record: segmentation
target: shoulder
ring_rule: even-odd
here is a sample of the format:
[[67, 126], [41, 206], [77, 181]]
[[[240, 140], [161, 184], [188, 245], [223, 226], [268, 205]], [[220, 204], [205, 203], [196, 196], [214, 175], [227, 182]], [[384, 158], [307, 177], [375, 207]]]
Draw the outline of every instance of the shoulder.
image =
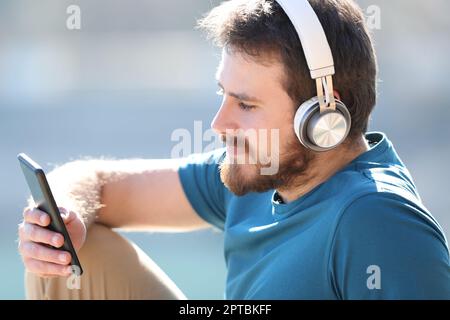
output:
[[446, 246], [446, 240], [443, 231], [437, 222], [420, 201], [409, 196], [405, 197], [401, 194], [383, 191], [366, 193], [357, 197], [347, 203], [340, 213], [337, 222], [336, 231], [344, 232], [348, 235], [355, 234], [362, 237], [364, 234], [377, 235], [381, 237], [392, 236], [400, 236], [405, 233], [416, 234], [422, 232], [432, 233], [436, 237]]
[[337, 228], [342, 228], [358, 226], [362, 228], [371, 228], [378, 225], [386, 227], [388, 222], [393, 226], [414, 221], [419, 224], [433, 228], [437, 232], [443, 234], [442, 230], [431, 214], [423, 204], [412, 179], [407, 169], [396, 165], [383, 164], [360, 164], [354, 170], [350, 170], [341, 175], [333, 187], [335, 191], [339, 210], [336, 216]]
[[[447, 243], [443, 231], [431, 215], [420, 206], [396, 194], [380, 192], [363, 195], [353, 200], [341, 213], [335, 227], [329, 259], [329, 265], [332, 276], [332, 280], [340, 297], [349, 298], [387, 298], [391, 299], [406, 298], [412, 298], [449, 297], [450, 290], [449, 255]], [[366, 283], [368, 275], [374, 266], [382, 272], [382, 290], [368, 290]]]
[[220, 177], [220, 165], [225, 155], [225, 149], [218, 149], [205, 153], [193, 154], [185, 158], [181, 159], [178, 169], [178, 173], [182, 184], [187, 189], [194, 187], [204, 189], [207, 191], [211, 189], [215, 190], [219, 189], [222, 193], [224, 186]]

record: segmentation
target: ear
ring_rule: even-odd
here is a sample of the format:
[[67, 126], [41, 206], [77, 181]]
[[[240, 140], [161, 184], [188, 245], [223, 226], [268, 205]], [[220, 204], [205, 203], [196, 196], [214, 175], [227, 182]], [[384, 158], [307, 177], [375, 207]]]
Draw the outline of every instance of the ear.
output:
[[338, 100], [342, 100], [341, 99], [340, 93], [336, 90], [334, 90], [333, 93], [334, 93], [334, 97], [338, 99]]

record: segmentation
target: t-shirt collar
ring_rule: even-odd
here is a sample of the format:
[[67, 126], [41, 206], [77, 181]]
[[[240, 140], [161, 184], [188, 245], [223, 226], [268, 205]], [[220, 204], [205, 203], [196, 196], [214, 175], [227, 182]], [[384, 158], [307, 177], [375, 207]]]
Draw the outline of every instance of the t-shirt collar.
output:
[[278, 220], [284, 218], [299, 211], [300, 207], [314, 195], [318, 194], [322, 188], [323, 188], [328, 184], [330, 180], [334, 178], [339, 174], [345, 171], [351, 170], [355, 170], [358, 162], [381, 162], [388, 161], [389, 155], [388, 149], [392, 149], [392, 145], [383, 132], [370, 132], [365, 134], [365, 138], [369, 144], [370, 149], [358, 156], [343, 168], [336, 172], [334, 175], [324, 182], [318, 185], [308, 192], [297, 199], [289, 203], [283, 203], [275, 190], [272, 195], [272, 213], [275, 219]]

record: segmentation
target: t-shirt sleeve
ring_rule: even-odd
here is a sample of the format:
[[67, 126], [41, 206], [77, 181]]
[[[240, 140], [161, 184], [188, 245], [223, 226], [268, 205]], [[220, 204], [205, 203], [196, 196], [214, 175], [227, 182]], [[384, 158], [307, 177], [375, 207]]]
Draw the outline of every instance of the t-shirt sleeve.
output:
[[224, 231], [225, 220], [226, 216], [225, 201], [224, 197], [225, 187], [220, 178], [219, 166], [225, 154], [225, 149], [218, 149], [211, 152], [200, 154], [193, 154], [183, 160], [178, 171], [181, 183], [184, 191], [190, 203], [199, 216], [207, 222]]
[[364, 196], [351, 203], [342, 214], [335, 231], [329, 262], [332, 284], [338, 297], [344, 299], [450, 299], [450, 276], [449, 253], [445, 236], [433, 219], [418, 207], [397, 196], [379, 193]]

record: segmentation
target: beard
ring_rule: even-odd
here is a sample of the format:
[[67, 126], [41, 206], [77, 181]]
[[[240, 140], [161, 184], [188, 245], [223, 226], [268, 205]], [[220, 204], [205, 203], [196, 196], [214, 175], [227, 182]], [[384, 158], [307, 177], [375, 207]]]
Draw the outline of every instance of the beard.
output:
[[[307, 174], [316, 155], [313, 151], [306, 149], [293, 135], [285, 147], [285, 152], [280, 152], [278, 170], [275, 174], [269, 175], [262, 175], [261, 170], [264, 166], [258, 163], [254, 164], [241, 164], [231, 163], [226, 159], [230, 156], [227, 154], [225, 159], [220, 163], [220, 176], [222, 181], [227, 188], [237, 196], [242, 196], [251, 192], [265, 192], [274, 189], [280, 191], [302, 185], [308, 181]], [[244, 150], [247, 156], [249, 149], [247, 145]]]

